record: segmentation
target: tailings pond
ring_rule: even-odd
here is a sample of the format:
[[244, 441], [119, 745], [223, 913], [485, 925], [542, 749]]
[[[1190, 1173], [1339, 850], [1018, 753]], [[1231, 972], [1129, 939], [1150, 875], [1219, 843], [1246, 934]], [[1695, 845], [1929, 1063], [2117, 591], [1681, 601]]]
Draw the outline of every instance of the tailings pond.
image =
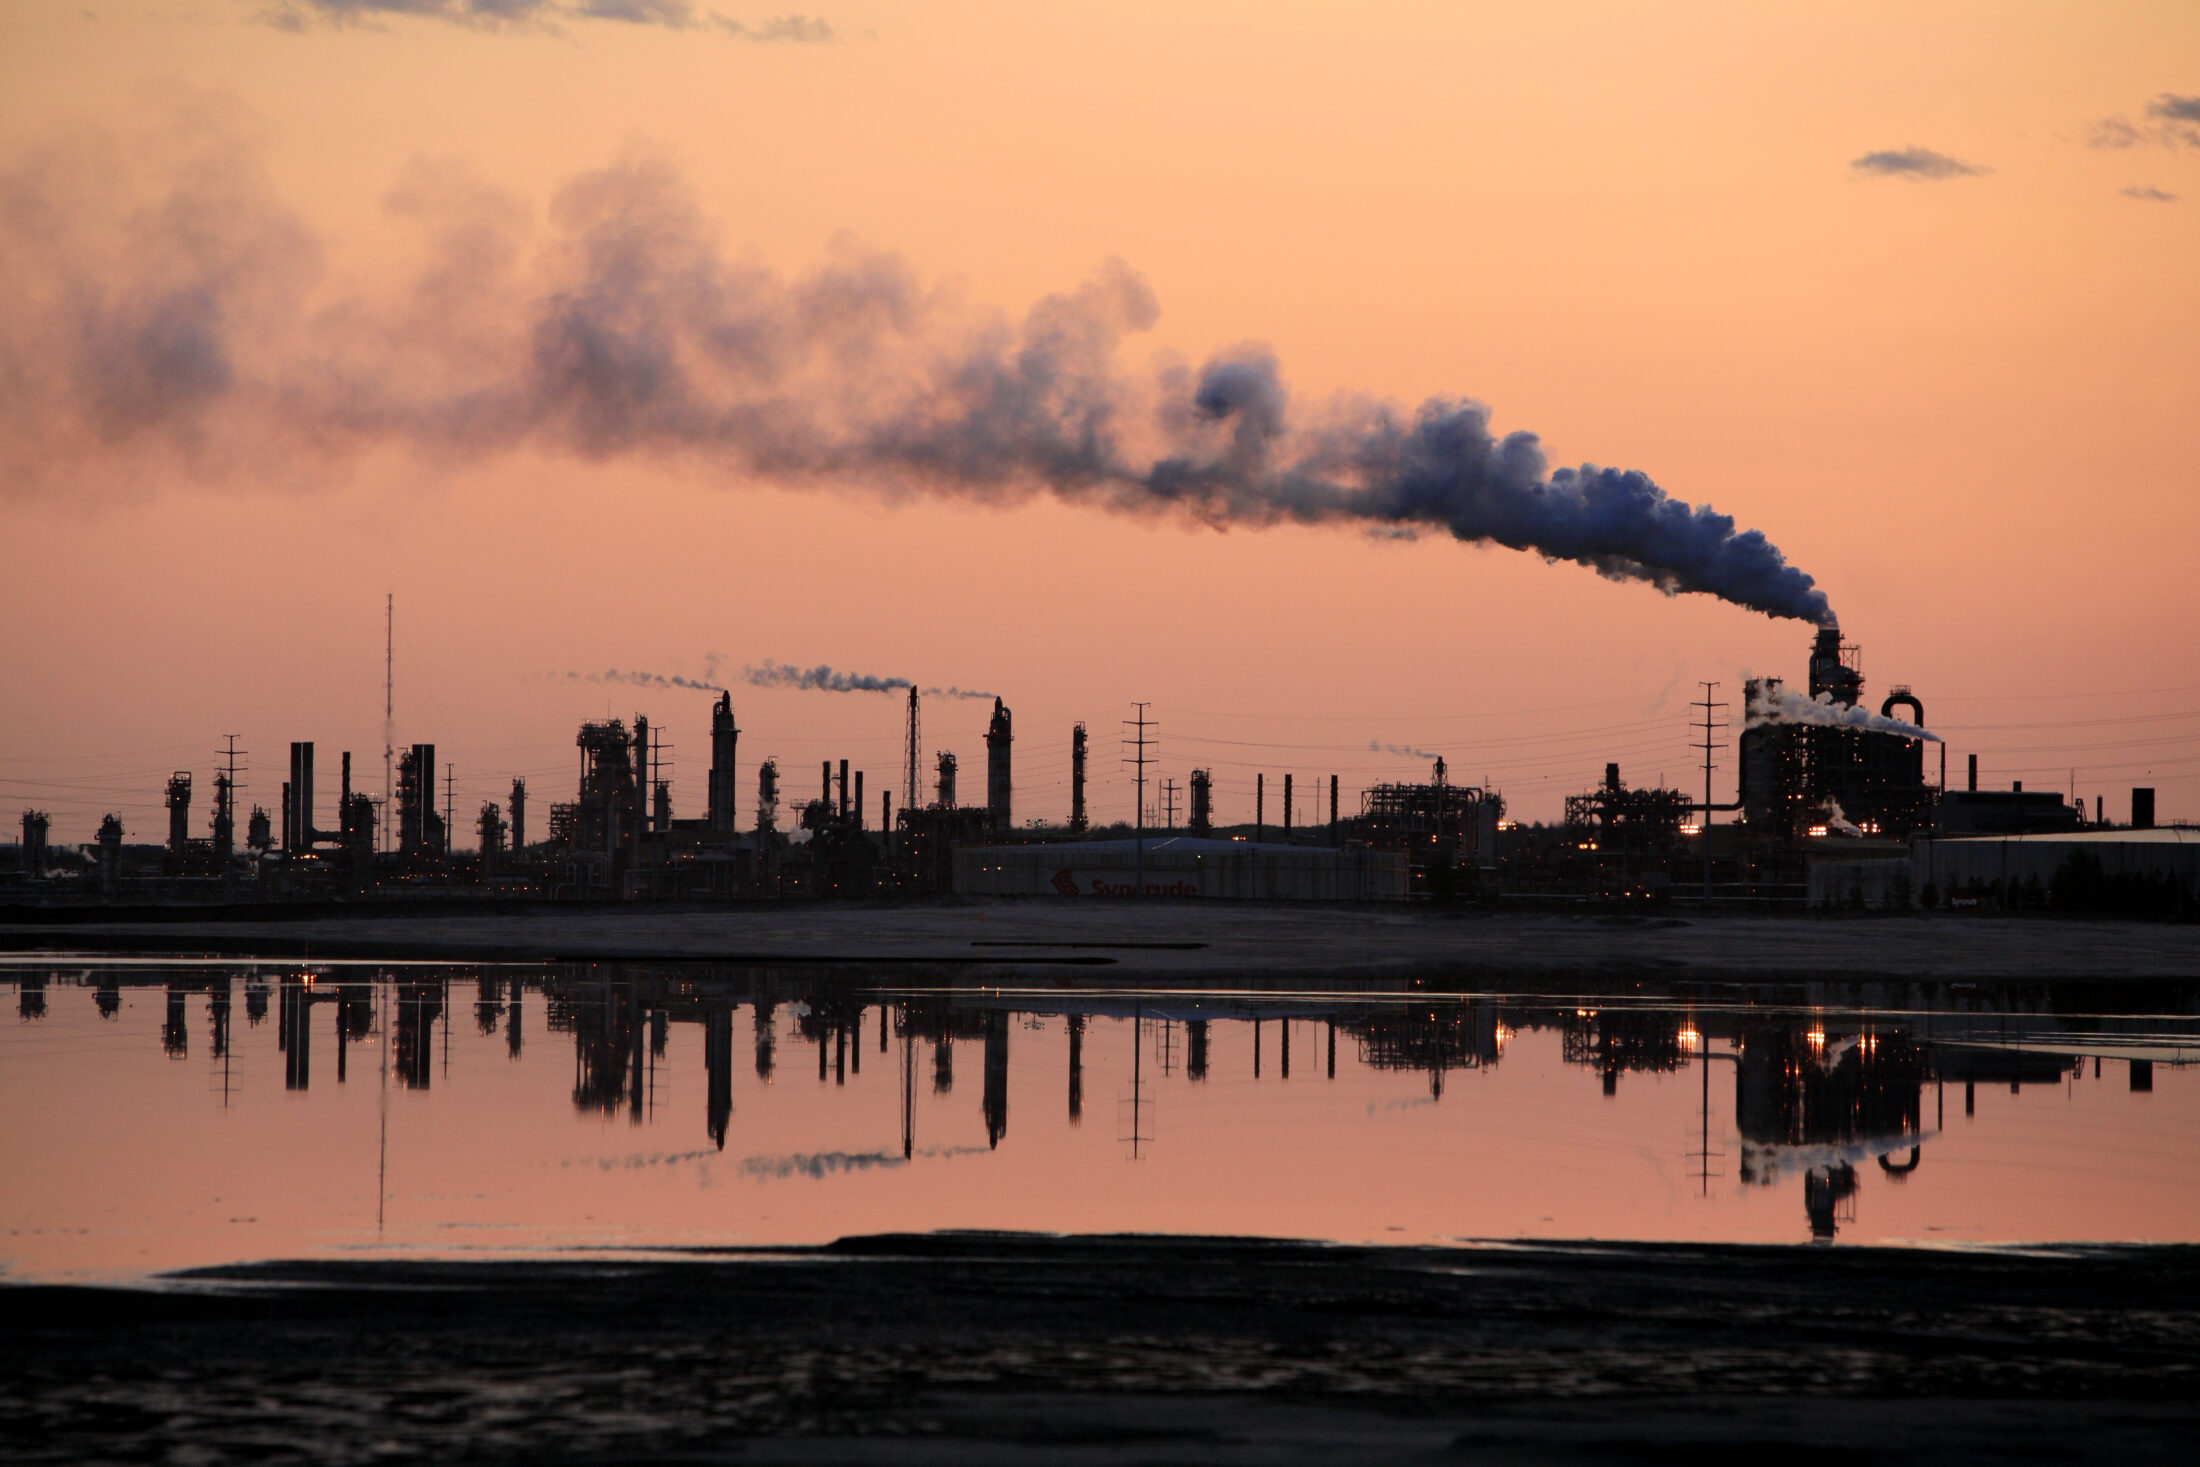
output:
[[1061, 979], [943, 982], [935, 976], [658, 965], [317, 965], [39, 956], [0, 965], [0, 1265], [14, 1279], [123, 1279], [192, 1266], [273, 1258], [495, 1258], [816, 1243], [852, 1234], [957, 1229], [1204, 1234], [1434, 1244], [1523, 1239], [1998, 1245], [2091, 1241], [2200, 1241], [2200, 985], [1614, 985], [1609, 992], [1447, 991], [1432, 985], [1131, 989]]

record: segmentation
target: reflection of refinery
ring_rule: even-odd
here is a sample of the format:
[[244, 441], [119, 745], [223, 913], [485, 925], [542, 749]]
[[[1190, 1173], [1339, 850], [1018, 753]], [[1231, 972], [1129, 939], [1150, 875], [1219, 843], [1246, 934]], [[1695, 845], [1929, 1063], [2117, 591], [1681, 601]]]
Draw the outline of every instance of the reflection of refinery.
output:
[[[313, 742], [291, 743], [276, 813], [253, 805], [239, 843], [240, 752], [230, 748], [210, 781], [212, 812], [196, 835], [193, 772], [179, 769], [166, 783], [166, 843], [126, 847], [121, 818], [109, 815], [91, 844], [55, 846], [50, 815], [24, 810], [16, 863], [0, 885], [34, 906], [422, 897], [573, 902], [671, 899], [731, 902], [807, 897], [982, 895], [1462, 901], [1563, 899], [1800, 902], [1835, 905], [2050, 904], [2085, 910], [2189, 910], [2200, 902], [2200, 846], [2155, 838], [2152, 790], [2132, 790], [2129, 827], [2112, 835], [2101, 796], [2091, 813], [2050, 790], [1980, 790], [1973, 755], [1962, 790], [1948, 787], [1944, 744], [1929, 765], [1924, 701], [1900, 685], [1871, 710], [1856, 649], [1829, 626], [1815, 633], [1803, 689], [1768, 676], [1744, 684], [1734, 800], [1715, 803], [1708, 767], [1702, 792], [1629, 785], [1616, 761], [1591, 788], [1566, 798], [1562, 825], [1519, 827], [1497, 789], [1452, 780], [1446, 759], [1432, 754], [1429, 779], [1346, 791], [1337, 775], [1310, 782], [1255, 773], [1249, 823], [1221, 824], [1210, 769], [1163, 779], [1144, 721], [1136, 744], [1143, 797], [1131, 823], [1097, 828], [1087, 803], [1085, 725], [1061, 731], [1071, 782], [1063, 810], [1035, 812], [1017, 791], [1015, 751], [1051, 756], [996, 697], [984, 735], [982, 803], [963, 803], [952, 750], [926, 761], [917, 687], [908, 686], [894, 765], [873, 782], [847, 759], [820, 761], [818, 783], [768, 757], [745, 771], [730, 692], [712, 706], [701, 813], [680, 817], [666, 769], [667, 730], [643, 716], [581, 724], [571, 792], [539, 804], [524, 778], [470, 815], [456, 808], [455, 773], [432, 742], [391, 749], [384, 797], [358, 786], [351, 753], [341, 754], [333, 808], [322, 804]], [[2027, 847], [2026, 860], [2057, 863], [2015, 877], [1999, 838], [2026, 833], [2068, 838], [2070, 848]], [[1709, 721], [1696, 725], [1707, 760], [1727, 743]]]
[[[1425, 1074], [1429, 1101], [1443, 1101], [1448, 1075], [1497, 1067], [1521, 1033], [1552, 1032], [1562, 1064], [1594, 1070], [1603, 1096], [1619, 1098], [1625, 1078], [1702, 1070], [1703, 1150], [1691, 1152], [1690, 1172], [1726, 1159], [1743, 1188], [1798, 1188], [1810, 1234], [1824, 1240], [1852, 1221], [1865, 1186], [1902, 1184], [1919, 1171], [1944, 1122], [1945, 1090], [1959, 1085], [1964, 1115], [1973, 1112], [1976, 1085], [2060, 1085], [2110, 1056], [2126, 1067], [2131, 1091], [2151, 1090], [2155, 1063], [2200, 1060], [2200, 1019], [2064, 1019], [2050, 1003], [2025, 1013], [1923, 990], [1898, 1012], [1682, 1006], [1615, 1001], [1429, 996], [1067, 992], [1042, 998], [981, 989], [904, 992], [791, 972], [675, 965], [656, 968], [575, 966], [503, 971], [404, 969], [395, 977], [188, 968], [120, 979], [106, 969], [92, 990], [99, 1016], [114, 1018], [123, 986], [162, 994], [161, 1050], [174, 1060], [193, 1052], [189, 1000], [202, 999], [208, 1050], [230, 1092], [234, 990], [242, 983], [248, 1025], [273, 1021], [287, 1091], [360, 1081], [358, 1049], [370, 1046], [369, 1082], [429, 1091], [449, 1077], [452, 1025], [465, 1019], [512, 1060], [526, 1052], [529, 1022], [571, 1041], [575, 1110], [638, 1124], [652, 1117], [674, 1025], [700, 1028], [706, 1135], [722, 1151], [734, 1129], [734, 1069], [751, 1065], [759, 1082], [806, 1077], [835, 1089], [861, 1082], [867, 1063], [900, 1094], [902, 1158], [917, 1155], [916, 1098], [956, 1095], [958, 1041], [991, 1150], [1011, 1145], [1010, 1060], [1015, 1031], [1055, 1020], [1067, 1028], [1066, 1118], [1074, 1127], [1085, 1115], [1085, 1044], [1093, 1024], [1128, 1023], [1136, 1034], [1132, 1134], [1150, 1146], [1153, 1087], [1214, 1081], [1220, 1044], [1246, 1068], [1240, 1079], [1277, 1083], [1337, 1080], [1340, 1050], [1364, 1071]], [[45, 1018], [58, 975], [22, 975], [18, 1017]], [[1731, 1130], [1713, 1116], [1711, 1074], [1718, 1064], [1733, 1064]], [[751, 1030], [750, 1052], [737, 1058], [733, 1036]]]

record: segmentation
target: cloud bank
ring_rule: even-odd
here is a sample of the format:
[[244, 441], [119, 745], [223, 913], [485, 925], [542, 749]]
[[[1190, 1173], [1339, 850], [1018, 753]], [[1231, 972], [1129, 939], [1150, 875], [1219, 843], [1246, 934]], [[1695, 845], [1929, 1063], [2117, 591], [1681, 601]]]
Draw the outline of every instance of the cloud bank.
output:
[[1434, 396], [1413, 407], [1357, 393], [1294, 404], [1276, 358], [1255, 343], [1137, 374], [1117, 368], [1119, 349], [1159, 315], [1153, 292], [1118, 261], [1013, 319], [965, 306], [890, 255], [843, 247], [811, 273], [785, 278], [728, 252], [677, 169], [644, 151], [572, 178], [552, 197], [546, 238], [529, 237], [526, 209], [451, 168], [417, 167], [388, 198], [389, 213], [419, 237], [418, 263], [394, 282], [358, 289], [329, 278], [324, 241], [274, 195], [240, 129], [217, 116], [186, 119], [137, 139], [81, 130], [0, 169], [0, 264], [12, 291], [0, 319], [0, 495], [100, 500], [168, 483], [320, 485], [371, 454], [399, 453], [444, 466], [517, 451], [586, 461], [670, 464], [712, 479], [1016, 504], [1037, 494], [1115, 512], [1179, 518], [1219, 529], [1289, 524], [1437, 531], [1779, 616], [1827, 622], [1826, 596], [1763, 535], [1708, 507], [1676, 500], [1639, 470], [1551, 466], [1533, 432], [1495, 432], [1488, 407], [1465, 397]]
[[1932, 150], [1913, 146], [1900, 149], [1869, 152], [1851, 161], [1852, 170], [1866, 174], [1936, 181], [1967, 176], [1980, 176], [1992, 170]]

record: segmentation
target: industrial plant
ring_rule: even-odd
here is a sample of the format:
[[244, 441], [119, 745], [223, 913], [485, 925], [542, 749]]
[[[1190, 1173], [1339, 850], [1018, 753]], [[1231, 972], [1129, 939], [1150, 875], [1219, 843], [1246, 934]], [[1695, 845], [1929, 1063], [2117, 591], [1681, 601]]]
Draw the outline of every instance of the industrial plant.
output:
[[1290, 774], [1255, 774], [1253, 820], [1230, 826], [1216, 821], [1211, 770], [1191, 769], [1180, 819], [1175, 784], [1158, 819], [1145, 794], [1154, 743], [1143, 713], [1133, 722], [1138, 805], [1132, 822], [1096, 830], [1087, 806], [1085, 725], [1044, 734], [1069, 745], [1071, 778], [1066, 810], [1018, 808], [1013, 711], [996, 696], [986, 729], [982, 799], [965, 802], [955, 752], [923, 747], [920, 689], [909, 685], [900, 766], [871, 781], [845, 757], [798, 770], [766, 758], [744, 769], [732, 693], [717, 689], [700, 811], [682, 817], [664, 767], [665, 735], [644, 716], [581, 723], [571, 784], [540, 792], [514, 777], [507, 798], [461, 813], [434, 743], [386, 747], [382, 796], [360, 788], [351, 751], [338, 754], [332, 803], [314, 741], [292, 742], [276, 808], [240, 809], [236, 751], [210, 775], [206, 813], [195, 815], [196, 774], [178, 769], [165, 783], [166, 841], [131, 845], [115, 813], [73, 845], [39, 809], [24, 810], [13, 871], [0, 876], [0, 898], [21, 909], [497, 899], [535, 903], [706, 902], [983, 897], [1446, 903], [1662, 902], [1871, 908], [2056, 909], [2187, 916], [2200, 908], [2200, 830], [2155, 827], [2152, 789], [2131, 789], [2127, 819], [2052, 791], [1980, 789], [1976, 754], [1956, 786], [1920, 694], [1898, 685], [1871, 709], [1856, 649], [1831, 624], [1816, 630], [1800, 690], [1772, 676], [1745, 681], [1734, 798], [1718, 801], [1711, 779], [1724, 730], [1707, 691], [1699, 724], [1705, 781], [1698, 791], [1630, 785], [1616, 761], [1565, 803], [1562, 823], [1531, 826], [1509, 819], [1501, 790], [1453, 780], [1439, 757], [1428, 780], [1347, 790], [1335, 774], [1307, 789]]

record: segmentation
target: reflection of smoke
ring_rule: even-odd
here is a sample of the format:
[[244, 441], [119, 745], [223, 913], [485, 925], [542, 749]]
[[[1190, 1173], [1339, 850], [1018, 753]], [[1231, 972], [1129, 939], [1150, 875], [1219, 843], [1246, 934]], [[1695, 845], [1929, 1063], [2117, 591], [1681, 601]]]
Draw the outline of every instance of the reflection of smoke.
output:
[[1372, 751], [1433, 761], [1441, 756], [1412, 746], [1387, 744], [1378, 741], [1371, 740], [1368, 747]]
[[1076, 290], [1043, 299], [1015, 324], [960, 308], [894, 257], [845, 251], [810, 276], [785, 280], [724, 251], [687, 185], [664, 160], [637, 154], [568, 182], [552, 199], [548, 241], [524, 248], [525, 209], [445, 167], [417, 166], [386, 203], [426, 237], [425, 263], [394, 296], [346, 297], [321, 278], [321, 240], [273, 196], [238, 125], [204, 107], [124, 142], [85, 129], [0, 171], [0, 267], [12, 294], [0, 331], [0, 493], [82, 493], [131, 485], [175, 468], [204, 481], [329, 479], [332, 469], [391, 447], [446, 461], [510, 452], [697, 465], [724, 479], [920, 490], [1000, 503], [1039, 493], [1116, 510], [1174, 514], [1211, 525], [1350, 524], [1373, 530], [1429, 530], [1584, 564], [1607, 577], [1714, 596], [1777, 616], [1828, 621], [1827, 598], [1763, 536], [1710, 509], [1673, 500], [1639, 471], [1550, 465], [1533, 433], [1495, 434], [1485, 406], [1435, 397], [1414, 408], [1359, 395], [1294, 408], [1275, 359], [1249, 345], [1137, 378], [1114, 366], [1125, 336], [1152, 327], [1158, 306], [1142, 279], [1113, 262]]
[[[881, 1152], [861, 1153], [828, 1152], [749, 1156], [740, 1163], [741, 1175], [766, 1180], [783, 1180], [798, 1176], [819, 1180], [837, 1174], [903, 1166], [907, 1163], [902, 1156]], [[917, 1151], [918, 1156], [945, 1157], [982, 1153], [984, 1149], [975, 1147], [934, 1147]]]
[[[761, 665], [744, 669], [745, 681], [759, 687], [834, 692], [896, 692], [916, 686], [911, 680], [897, 677], [883, 677], [836, 670], [824, 664], [806, 669], [767, 660]], [[923, 696], [963, 699], [985, 699], [995, 696], [989, 692], [934, 686], [921, 689]]]
[[1938, 737], [1922, 727], [1871, 712], [1865, 707], [1835, 703], [1830, 693], [1820, 692], [1815, 699], [1789, 688], [1760, 684], [1753, 692], [1744, 726], [1749, 727], [1778, 723], [1855, 728], [1938, 742]]

